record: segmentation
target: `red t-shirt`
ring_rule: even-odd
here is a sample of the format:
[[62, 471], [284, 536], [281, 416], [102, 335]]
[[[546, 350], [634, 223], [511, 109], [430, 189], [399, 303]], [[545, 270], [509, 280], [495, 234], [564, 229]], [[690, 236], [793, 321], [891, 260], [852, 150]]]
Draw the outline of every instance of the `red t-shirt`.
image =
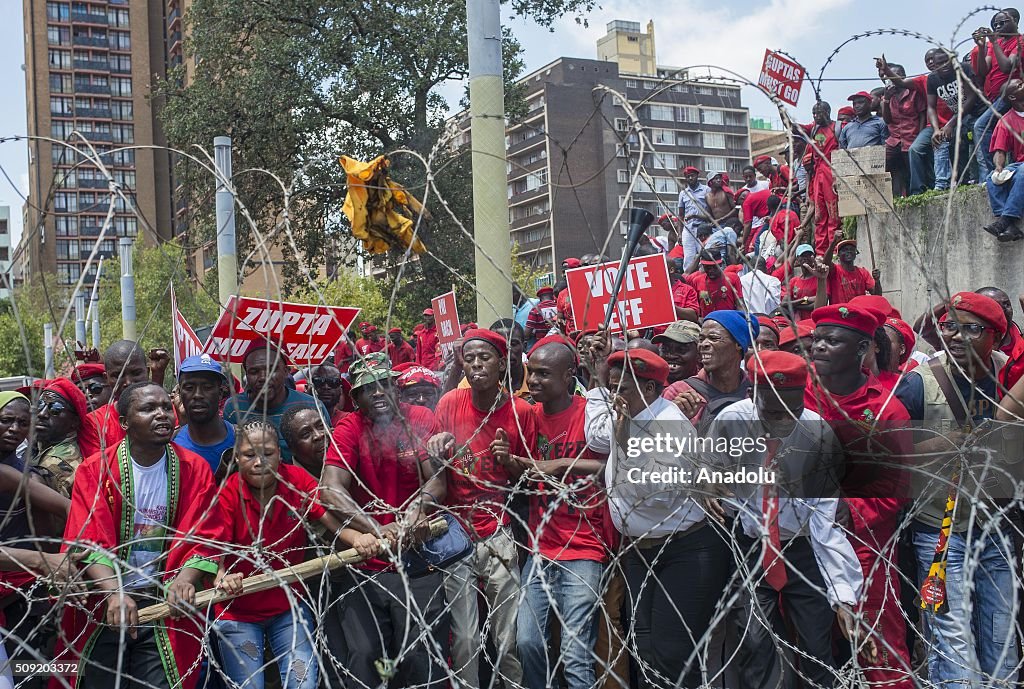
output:
[[346, 373], [351, 365], [354, 354], [354, 350], [347, 340], [344, 338], [334, 350], [334, 359], [335, 365], [341, 373]]
[[794, 211], [788, 210], [779, 210], [771, 219], [769, 226], [769, 230], [779, 244], [783, 245], [788, 243], [792, 243], [796, 235], [797, 230], [800, 225], [800, 218]]
[[677, 243], [670, 249], [667, 255], [668, 259], [684, 259], [684, 251], [681, 245]]
[[830, 304], [839, 304], [846, 303], [855, 297], [867, 294], [875, 287], [875, 281], [867, 269], [856, 265], [851, 271], [847, 271], [840, 263], [834, 263], [827, 277], [827, 291]]
[[[269, 503], [265, 512], [239, 473], [230, 474], [216, 496], [219, 510], [212, 510], [207, 518], [221, 521], [220, 541], [247, 548], [256, 544], [264, 560], [266, 569], [276, 569], [304, 562], [308, 546], [307, 524], [323, 517], [327, 510], [315, 500], [318, 487], [316, 480], [301, 467], [281, 463], [276, 494]], [[217, 618], [247, 622], [260, 622], [292, 610], [287, 593], [282, 587], [243, 596], [215, 606]], [[246, 558], [233, 549], [225, 553], [223, 566], [230, 573], [241, 573], [246, 577], [262, 571], [254, 565], [251, 552]], [[291, 585], [294, 595], [300, 598], [303, 594], [302, 582]]]
[[[744, 222], [749, 222], [753, 224], [755, 220], [766, 217], [769, 213], [768, 208], [767, 201], [772, 192], [767, 188], [759, 191], [748, 193], [742, 204], [742, 212]], [[751, 232], [744, 250], [748, 254], [752, 249], [753, 241], [756, 233]]]
[[672, 286], [672, 294], [674, 306], [685, 309], [692, 309], [698, 312], [700, 308], [697, 291], [689, 284], [681, 279], [675, 282]]
[[[575, 477], [568, 476], [566, 481], [571, 487], [570, 494], [564, 498], [558, 494], [558, 489], [541, 482], [531, 487], [529, 521], [532, 547], [544, 558], [552, 560], [582, 560], [605, 561], [607, 549], [603, 528], [605, 505], [605, 499], [597, 476]], [[554, 415], [546, 415], [539, 404], [533, 407], [537, 428], [537, 453], [539, 459], [578, 458], [591, 459], [606, 459], [605, 455], [595, 453], [587, 447], [585, 432], [585, 398], [574, 395], [569, 409]]]
[[686, 276], [685, 281], [698, 292], [699, 315], [703, 317], [716, 310], [734, 310], [742, 296], [742, 289], [739, 277], [732, 273], [724, 273], [714, 280], [709, 280], [705, 272], [696, 272]]
[[361, 357], [371, 353], [383, 351], [385, 347], [384, 341], [379, 341], [375, 342], [364, 338], [359, 338], [355, 345], [356, 351]]
[[[815, 146], [821, 153], [809, 144], [802, 160], [807, 160], [812, 156], [816, 158], [816, 162], [831, 162], [831, 156], [834, 151], [839, 150], [839, 146], [835, 129], [835, 123], [831, 122], [825, 126], [820, 126], [813, 122], [802, 126], [803, 130], [807, 133], [808, 137], [813, 140]], [[827, 164], [823, 168], [828, 169]], [[819, 169], [816, 164], [815, 170]]]
[[404, 341], [397, 347], [390, 343], [387, 345], [388, 355], [393, 367], [403, 363], [410, 363], [414, 361], [415, 357], [415, 352], [409, 343]]
[[430, 328], [422, 327], [419, 331], [415, 333], [416, 339], [416, 363], [432, 370], [440, 370], [443, 366], [443, 361], [440, 355], [438, 341], [436, 326]]
[[[984, 81], [983, 90], [986, 99], [994, 102], [1000, 95], [1003, 87], [1012, 75], [1002, 72], [999, 68], [992, 43], [992, 39], [998, 41], [1007, 59], [1016, 54], [1021, 56], [1021, 37], [1017, 35], [991, 39], [986, 44], [986, 55], [990, 63], [989, 68]], [[971, 51], [971, 65], [976, 73], [980, 72], [978, 68], [980, 55], [977, 45]]]
[[[941, 98], [937, 98], [936, 103], [936, 111], [937, 117], [940, 127], [946, 125], [952, 118], [953, 114], [945, 101]], [[923, 96], [927, 107], [927, 74], [905, 80], [908, 85]], [[925, 123], [930, 125], [930, 122]]]
[[569, 293], [568, 289], [564, 289], [557, 295], [556, 304], [557, 310], [561, 318], [565, 323], [565, 332], [570, 333], [575, 332], [576, 328], [569, 299]]
[[[784, 297], [792, 301], [798, 301], [805, 298], [813, 300], [817, 294], [817, 276], [811, 276], [807, 277], [799, 276], [791, 276], [788, 282], [785, 286], [785, 292]], [[793, 314], [795, 322], [799, 322], [810, 319], [812, 310], [798, 310], [794, 309]]]
[[916, 89], [910, 88], [898, 93], [896, 97], [889, 99], [888, 105], [891, 120], [888, 124], [890, 134], [885, 143], [889, 146], [894, 148], [898, 147], [904, 152], [908, 151], [920, 130], [921, 114], [927, 112], [927, 101], [925, 95]]
[[505, 503], [513, 482], [508, 470], [494, 459], [490, 451], [490, 444], [499, 428], [504, 429], [510, 443], [512, 454], [520, 456], [534, 456], [537, 438], [536, 419], [529, 404], [521, 399], [512, 397], [492, 412], [488, 409], [480, 410], [472, 404], [472, 389], [457, 389], [447, 393], [440, 399], [435, 414], [434, 433], [449, 432], [455, 436], [455, 448], [447, 468], [447, 504], [466, 527], [472, 537], [479, 540], [493, 535], [499, 527], [508, 524], [509, 518], [505, 511]]
[[1020, 142], [1019, 137], [1024, 137], [1024, 115], [1012, 109], [999, 119], [992, 136], [990, 147], [990, 152], [1002, 151], [1008, 153], [1014, 161], [1024, 161], [1024, 143]]
[[[402, 404], [391, 423], [381, 428], [376, 427], [362, 412], [353, 412], [344, 417], [334, 429], [333, 438], [325, 458], [325, 464], [341, 467], [354, 475], [349, 490], [354, 501], [368, 514], [384, 526], [395, 521], [395, 511], [403, 509], [412, 497], [419, 492], [421, 486], [418, 463], [427, 459], [426, 442], [432, 434], [434, 415], [428, 408]], [[387, 568], [387, 563], [375, 559], [362, 564], [364, 568], [377, 571]], [[381, 509], [381, 502], [395, 509]]]

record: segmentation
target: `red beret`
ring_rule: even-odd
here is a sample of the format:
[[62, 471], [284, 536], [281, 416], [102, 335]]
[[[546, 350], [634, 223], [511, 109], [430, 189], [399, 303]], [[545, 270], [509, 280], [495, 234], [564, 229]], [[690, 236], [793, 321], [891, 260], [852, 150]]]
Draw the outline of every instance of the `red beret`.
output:
[[700, 172], [698, 168], [693, 166], [686, 166], [683, 170], [683, 174], [698, 173]]
[[757, 157], [753, 161], [753, 165], [755, 168], [764, 163], [771, 163], [771, 157], [767, 155], [762, 155]]
[[669, 366], [663, 358], [653, 352], [640, 348], [614, 352], [607, 359], [609, 366], [625, 368], [625, 359], [628, 357], [631, 369], [636, 378], [653, 380], [663, 386], [667, 385]]
[[[950, 299], [950, 307], [955, 310], [970, 313], [985, 321], [995, 329], [1000, 339], [1005, 335], [1008, 325], [1005, 314], [998, 302], [986, 296], [972, 292], [959, 292]], [[949, 316], [948, 311], [942, 320], [946, 320]]]
[[755, 385], [771, 386], [779, 389], [804, 388], [806, 384], [808, 373], [806, 360], [801, 356], [785, 351], [760, 351], [748, 361], [748, 374]]
[[562, 265], [569, 269], [578, 268], [582, 266], [581, 260], [577, 258], [570, 257], [563, 260]]
[[552, 334], [544, 337], [537, 341], [533, 347], [528, 351], [528, 356], [532, 356], [539, 348], [551, 344], [559, 344], [563, 345], [569, 349], [573, 355], [575, 364], [579, 365], [579, 360], [576, 348], [572, 342], [560, 334]]
[[554, 290], [553, 286], [549, 285], [545, 285], [538, 288], [537, 293], [538, 296], [546, 292], [554, 294]]
[[855, 112], [851, 106], [841, 106], [837, 112], [837, 116], [847, 115], [850, 116], [854, 116]]
[[361, 330], [365, 330], [372, 325], [368, 322], [360, 322], [358, 325], [358, 329]]
[[398, 327], [394, 327], [388, 330], [388, 334], [393, 334], [397, 333], [401, 334], [402, 333], [402, 329]]
[[910, 356], [916, 343], [916, 336], [911, 326], [901, 319], [894, 317], [886, 318], [884, 325], [894, 330], [899, 333], [905, 346], [905, 351], [900, 357], [900, 365], [904, 364]]
[[396, 383], [400, 389], [413, 386], [419, 384], [430, 384], [440, 389], [442, 383], [436, 373], [425, 367], [413, 364], [405, 368], [397, 378]]
[[869, 337], [873, 336], [883, 319], [877, 311], [848, 304], [824, 306], [814, 310], [811, 316], [816, 326], [838, 326], [859, 332]]
[[859, 295], [850, 300], [849, 304], [862, 308], [872, 309], [882, 314], [884, 318], [892, 317], [901, 318], [900, 312], [894, 308], [888, 300], [884, 296], [878, 295]]
[[813, 336], [814, 329], [811, 321], [805, 319], [795, 325], [795, 330], [793, 324], [784, 325], [781, 329], [779, 339], [779, 347], [787, 345], [799, 339]]
[[776, 324], [781, 334], [781, 330], [792, 327], [792, 321], [788, 317], [781, 315], [777, 315], [770, 318]]
[[97, 363], [84, 363], [77, 366], [73, 371], [71, 375], [71, 380], [76, 383], [80, 383], [84, 380], [100, 376], [105, 376], [105, 365]]
[[463, 346], [472, 340], [481, 340], [491, 345], [504, 357], [508, 357], [508, 344], [506, 338], [495, 332], [487, 329], [474, 328], [466, 331], [463, 336]]
[[772, 318], [765, 315], [758, 315], [757, 319], [760, 325], [767, 328], [775, 333], [777, 339], [781, 334], [779, 325]]

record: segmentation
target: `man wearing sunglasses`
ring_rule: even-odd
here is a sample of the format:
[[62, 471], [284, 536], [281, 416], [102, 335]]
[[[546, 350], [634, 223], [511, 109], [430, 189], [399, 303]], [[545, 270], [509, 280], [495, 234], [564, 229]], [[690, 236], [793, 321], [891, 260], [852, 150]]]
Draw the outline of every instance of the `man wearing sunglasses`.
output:
[[326, 361], [312, 371], [311, 379], [313, 395], [324, 404], [329, 414], [328, 420], [332, 429], [349, 413], [344, 409], [347, 405], [346, 394], [347, 383], [342, 377], [341, 372], [338, 367]]
[[[986, 295], [963, 291], [952, 297], [937, 326], [942, 348], [932, 359], [908, 372], [895, 391], [914, 421], [921, 422], [914, 453], [923, 459], [916, 471], [913, 495], [919, 496], [912, 536], [920, 580], [930, 579], [945, 516], [953, 520], [946, 544], [944, 594], [948, 611], [937, 614], [926, 609], [924, 618], [929, 646], [929, 678], [934, 684], [949, 686], [956, 684], [989, 685], [1016, 678], [1018, 648], [1014, 625], [1014, 563], [1012, 526], [986, 498], [987, 486], [962, 485], [950, 511], [948, 502], [957, 452], [970, 438], [969, 432], [992, 419], [999, 409], [998, 399], [1003, 395], [996, 378], [1008, 357], [997, 349], [1009, 325], [1001, 304]], [[975, 442], [984, 435], [974, 433]]]
[[112, 395], [112, 388], [108, 382], [106, 376], [105, 367], [100, 363], [84, 363], [78, 365], [71, 374], [71, 381], [78, 385], [85, 395], [91, 412], [109, 403]]
[[79, 388], [68, 379], [60, 378], [49, 382], [40, 395], [35, 419], [35, 441], [36, 451], [32, 462], [34, 469], [48, 486], [70, 499], [75, 471], [83, 459], [83, 453], [79, 445], [79, 433], [88, 411], [86, 398]]

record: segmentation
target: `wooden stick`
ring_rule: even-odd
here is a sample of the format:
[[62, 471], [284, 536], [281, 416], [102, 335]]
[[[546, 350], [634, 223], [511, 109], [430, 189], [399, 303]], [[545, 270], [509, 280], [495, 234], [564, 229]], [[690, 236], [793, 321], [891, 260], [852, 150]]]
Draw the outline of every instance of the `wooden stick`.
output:
[[[331, 571], [340, 567], [360, 563], [363, 559], [354, 548], [338, 553], [331, 553], [302, 563], [242, 579], [242, 593], [235, 596], [218, 589], [208, 589], [197, 593], [193, 607], [202, 610], [210, 605], [224, 602], [236, 597], [277, 588], [284, 585], [304, 580], [320, 574], [326, 570]], [[158, 603], [139, 610], [139, 621], [140, 625], [158, 621], [170, 616], [171, 608], [168, 603]], [[429, 522], [431, 537], [437, 537], [447, 531], [447, 522], [441, 517]]]
[[875, 258], [873, 248], [872, 238], [869, 217], [866, 210], [864, 217], [865, 232], [867, 236], [868, 242], [869, 254], [872, 271], [876, 268]]

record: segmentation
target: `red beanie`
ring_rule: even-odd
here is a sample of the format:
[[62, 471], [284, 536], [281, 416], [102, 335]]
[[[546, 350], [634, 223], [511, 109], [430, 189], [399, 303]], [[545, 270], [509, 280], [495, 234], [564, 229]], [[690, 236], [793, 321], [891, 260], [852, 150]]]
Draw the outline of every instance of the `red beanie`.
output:
[[760, 351], [747, 362], [748, 373], [753, 383], [757, 385], [774, 387], [779, 389], [804, 388], [806, 384], [808, 373], [806, 360], [802, 356], [782, 351], [768, 351]]
[[[959, 292], [950, 299], [950, 307], [954, 310], [970, 313], [987, 322], [997, 333], [999, 339], [1005, 336], [1008, 324], [1002, 307], [994, 300], [989, 297], [972, 292]], [[941, 320], [946, 320], [950, 317], [948, 311]]]
[[869, 337], [873, 337], [881, 321], [877, 311], [847, 304], [825, 306], [814, 310], [811, 315], [816, 326], [828, 325], [842, 327], [859, 332]]
[[466, 330], [463, 337], [463, 346], [472, 340], [481, 340], [493, 346], [503, 358], [508, 356], [508, 344], [506, 338], [491, 330], [478, 328]]
[[99, 437], [93, 421], [89, 414], [88, 404], [84, 394], [78, 386], [67, 378], [58, 378], [47, 381], [43, 391], [55, 392], [71, 404], [79, 418], [80, 422], [77, 434], [77, 442], [83, 458], [90, 456], [100, 449]]

